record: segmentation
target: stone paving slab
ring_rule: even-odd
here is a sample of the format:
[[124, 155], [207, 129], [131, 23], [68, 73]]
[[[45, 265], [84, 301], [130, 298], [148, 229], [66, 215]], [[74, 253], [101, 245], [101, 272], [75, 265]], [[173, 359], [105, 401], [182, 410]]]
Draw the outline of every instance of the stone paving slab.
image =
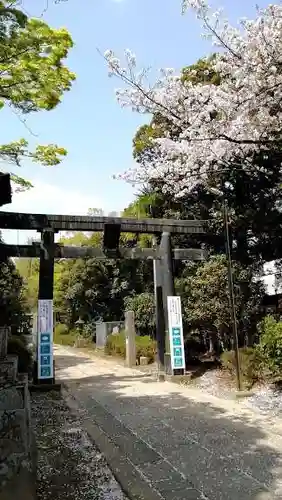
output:
[[[162, 488], [158, 488], [159, 481], [150, 481], [150, 476], [146, 477], [139, 468], [134, 466], [126, 453], [118, 447], [108, 434], [103, 431], [89, 415], [84, 420], [84, 426], [90, 436], [104, 455], [115, 476], [115, 477], [130, 500], [202, 500], [202, 496], [195, 489], [191, 489], [187, 483], [182, 483], [182, 491], [177, 491], [173, 488], [169, 489], [168, 494], [163, 496], [161, 493]], [[72, 393], [66, 392], [64, 396], [68, 405], [72, 411], [80, 413], [80, 418], [82, 418], [82, 414], [89, 413], [82, 408], [81, 403], [78, 397], [73, 397]]]
[[[133, 475], [134, 479], [130, 486], [130, 489], [126, 491], [129, 496], [141, 500], [143, 496], [139, 497], [136, 492], [136, 489], [142, 491], [148, 489], [159, 498], [169, 500], [185, 500], [186, 498], [190, 500], [200, 500], [203, 498], [199, 491], [195, 490], [190, 482], [180, 473], [173, 471], [163, 458], [143, 441], [141, 440], [104, 408], [92, 399], [90, 403], [85, 404], [85, 400], [79, 391], [75, 394], [71, 391], [73, 397], [81, 409], [83, 404], [88, 415], [87, 422], [88, 431], [98, 445], [100, 444], [102, 452], [107, 453], [110, 446], [110, 450], [108, 458], [114, 466], [115, 470], [120, 474], [122, 466], [128, 484], [128, 475]], [[150, 500], [151, 498], [147, 492], [143, 500]], [[158, 474], [155, 476], [151, 471], [158, 468]], [[70, 406], [74, 403], [69, 402]]]
[[[128, 453], [133, 464], [140, 473], [159, 493], [166, 500], [176, 500], [194, 498], [204, 498], [210, 500], [274, 500], [282, 498], [282, 435], [271, 431], [280, 427], [276, 420], [274, 428], [268, 422], [258, 418], [250, 411], [242, 410], [239, 404], [231, 402], [222, 402], [213, 396], [206, 396], [188, 388], [181, 388], [169, 382], [158, 383], [152, 378], [142, 376], [136, 371], [98, 359], [92, 360], [74, 350], [60, 348], [57, 352], [56, 363], [59, 368], [56, 375], [67, 383], [69, 389], [78, 399], [92, 420], [103, 428], [105, 433], [112, 436], [112, 441], [124, 455]], [[150, 455], [152, 451], [159, 456], [159, 461], [150, 461]], [[144, 453], [147, 461], [133, 457]]]
[[187, 480], [178, 472], [172, 469], [169, 463], [160, 458], [158, 462], [152, 463], [146, 463], [142, 465], [142, 473], [154, 484], [156, 484], [157, 488], [161, 493], [173, 491], [184, 490], [187, 488]]
[[90, 414], [95, 416], [95, 421], [99, 426], [114, 442], [118, 446], [122, 449], [123, 453], [127, 455], [134, 464], [139, 465], [145, 463], [153, 463], [158, 461], [160, 457], [154, 450], [148, 447], [145, 442], [134, 436], [130, 430], [121, 423], [111, 414], [100, 405], [92, 400], [91, 405], [86, 407]]

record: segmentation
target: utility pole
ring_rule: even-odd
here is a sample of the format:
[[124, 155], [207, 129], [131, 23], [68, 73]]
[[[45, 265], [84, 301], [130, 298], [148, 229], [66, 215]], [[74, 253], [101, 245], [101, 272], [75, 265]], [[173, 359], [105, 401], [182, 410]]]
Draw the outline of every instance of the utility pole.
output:
[[226, 252], [227, 263], [228, 283], [228, 287], [230, 306], [230, 312], [232, 327], [233, 340], [234, 344], [235, 360], [237, 387], [238, 391], [241, 391], [242, 387], [240, 364], [239, 351], [238, 337], [237, 322], [235, 300], [234, 287], [232, 265], [232, 261], [230, 240], [229, 219], [229, 214], [228, 203], [225, 197], [223, 192], [216, 188], [206, 186], [207, 190], [216, 195], [222, 202], [223, 211], [224, 227], [225, 240]]
[[224, 199], [223, 203], [224, 221], [226, 241], [226, 253], [227, 261], [228, 279], [228, 283], [230, 303], [230, 307], [232, 326], [234, 346], [235, 356], [237, 387], [239, 391], [242, 389], [240, 366], [239, 352], [238, 335], [237, 324], [236, 311], [234, 291], [234, 284], [233, 279], [232, 264], [230, 242], [229, 219], [227, 199]]

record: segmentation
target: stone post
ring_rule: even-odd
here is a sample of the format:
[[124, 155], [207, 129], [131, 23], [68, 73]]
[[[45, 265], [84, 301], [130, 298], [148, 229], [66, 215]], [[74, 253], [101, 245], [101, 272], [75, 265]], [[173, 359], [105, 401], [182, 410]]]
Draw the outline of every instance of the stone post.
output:
[[135, 367], [136, 365], [136, 347], [135, 330], [134, 311], [126, 311], [125, 314], [125, 324], [126, 346], [126, 365], [129, 367]]

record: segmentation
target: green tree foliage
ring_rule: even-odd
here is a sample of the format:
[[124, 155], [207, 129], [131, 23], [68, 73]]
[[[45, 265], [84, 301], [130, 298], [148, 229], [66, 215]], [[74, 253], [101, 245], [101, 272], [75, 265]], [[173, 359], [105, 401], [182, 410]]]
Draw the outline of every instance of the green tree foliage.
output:
[[[155, 193], [140, 193], [136, 198], [122, 213], [122, 217], [129, 218], [134, 218], [145, 219], [151, 216], [151, 207], [156, 205]], [[143, 248], [152, 246], [153, 242], [152, 236], [147, 234], [140, 235], [136, 235], [129, 233], [123, 233], [121, 237], [121, 243], [124, 245], [130, 246], [138, 244], [139, 246]]]
[[[54, 306], [60, 320], [72, 328], [80, 317], [88, 324], [101, 318], [105, 321], [121, 320], [124, 316], [124, 310], [129, 308], [135, 310], [138, 333], [154, 335], [155, 325], [152, 261], [135, 261], [87, 259], [70, 260], [62, 259], [55, 263], [54, 288]], [[227, 273], [225, 256], [219, 255], [202, 264], [176, 263], [176, 288], [182, 299], [186, 342], [196, 342], [197, 348], [215, 350], [231, 348], [231, 334], [230, 313], [227, 286]], [[234, 275], [236, 287], [236, 300], [239, 331], [241, 344], [252, 345], [256, 329], [256, 323], [260, 317], [260, 304], [264, 291], [260, 282], [255, 282], [253, 278], [254, 271], [251, 267], [244, 267], [238, 263], [234, 263]], [[148, 217], [151, 211], [163, 211], [162, 200], [157, 193], [143, 193], [122, 213], [128, 217]], [[31, 307], [36, 307], [37, 302], [38, 272], [38, 260], [19, 260], [17, 266], [24, 278], [27, 301]], [[60, 241], [66, 245], [85, 246], [101, 246], [101, 234], [71, 233]], [[152, 238], [144, 235], [144, 240], [136, 235], [125, 234], [122, 238], [122, 244], [132, 246], [140, 245], [148, 246], [152, 245]], [[188, 240], [184, 241], [180, 245], [188, 246]]]
[[5, 259], [0, 262], [0, 326], [11, 326], [12, 333], [17, 333], [21, 330], [26, 328], [28, 324], [28, 316], [27, 318], [28, 309], [24, 299], [23, 290], [23, 280], [19, 273], [18, 273], [14, 264], [10, 259]]
[[262, 363], [263, 368], [266, 376], [270, 377], [274, 381], [282, 381], [282, 321], [277, 321], [274, 317], [268, 316], [261, 322], [260, 327], [261, 336], [260, 339], [260, 343], [258, 349], [261, 355]]
[[140, 293], [142, 294], [132, 296], [125, 299], [125, 310], [133, 310], [135, 314], [135, 325], [137, 332], [141, 335], [146, 335], [155, 336], [156, 323], [155, 318], [155, 301], [153, 293]]
[[[61, 266], [59, 273], [55, 275], [55, 293], [54, 298], [56, 311], [63, 316], [68, 316], [63, 318], [66, 323], [73, 326], [79, 317], [87, 322], [103, 318], [104, 321], [111, 321], [123, 319], [124, 313], [124, 301], [127, 296], [136, 292], [141, 293], [146, 285], [146, 280], [142, 272], [142, 266], [133, 261], [122, 261], [118, 262], [110, 260], [100, 261], [97, 259], [79, 259], [81, 260], [64, 262]], [[151, 285], [152, 281], [151, 275], [148, 284], [148, 289]]]
[[[63, 93], [70, 89], [75, 76], [63, 63], [73, 45], [70, 34], [64, 29], [53, 29], [41, 19], [30, 19], [17, 2], [0, 1], [0, 108], [7, 106], [19, 113], [24, 115], [42, 110], [52, 110], [60, 103]], [[28, 143], [24, 138], [14, 142], [0, 146], [0, 158], [6, 162], [18, 165], [25, 156], [35, 161], [48, 166], [58, 164], [66, 153], [65, 149], [54, 144], [37, 146], [33, 152], [28, 149]], [[15, 174], [13, 180], [22, 187], [28, 188], [32, 184]]]
[[[18, 258], [15, 260], [15, 264], [17, 271], [21, 277], [23, 285], [23, 289], [22, 291], [25, 303], [30, 311], [37, 311], [38, 292], [39, 280], [39, 259], [33, 258]], [[28, 240], [28, 244], [32, 244], [32, 240]]]
[[200, 59], [194, 64], [183, 68], [182, 73], [182, 81], [195, 85], [201, 84], [205, 85], [209, 84], [216, 85], [220, 85], [221, 81], [219, 74], [215, 72], [211, 66], [211, 64], [215, 59], [215, 53], [209, 57]]
[[[232, 328], [229, 302], [226, 257], [219, 255], [200, 265], [193, 265], [187, 266], [181, 278], [176, 281], [177, 290], [182, 298], [184, 320], [188, 338], [193, 335], [212, 352], [229, 349], [232, 347]], [[233, 271], [236, 294], [236, 311], [240, 344], [253, 344], [253, 338], [256, 333], [256, 324], [261, 315], [261, 303], [264, 292], [264, 288], [261, 282], [254, 280], [251, 269], [245, 269], [233, 262]]]
[[[149, 293], [153, 291], [152, 262], [148, 261], [120, 260], [79, 259], [75, 260], [60, 259], [55, 263], [54, 278], [54, 309], [61, 321], [72, 327], [80, 317], [87, 323], [102, 318], [107, 321], [124, 319], [124, 298], [143, 293]], [[38, 295], [38, 281], [39, 263], [38, 259], [17, 259], [17, 267], [24, 281], [24, 288], [26, 301], [32, 309], [36, 311]], [[75, 233], [61, 239], [61, 243], [68, 245], [81, 246], [85, 245], [94, 246], [101, 246], [101, 234], [95, 233], [90, 236], [80, 233]], [[127, 234], [122, 244], [132, 244]]]

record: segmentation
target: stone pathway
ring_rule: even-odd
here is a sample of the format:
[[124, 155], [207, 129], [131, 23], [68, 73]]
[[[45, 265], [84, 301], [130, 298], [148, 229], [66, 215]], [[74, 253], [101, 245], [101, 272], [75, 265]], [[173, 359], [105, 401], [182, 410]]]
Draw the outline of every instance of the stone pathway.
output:
[[129, 498], [151, 500], [197, 500], [201, 499], [216, 500], [273, 500], [282, 498], [282, 422], [277, 418], [266, 418], [252, 412], [242, 402], [226, 401], [192, 388], [179, 386], [170, 382], [157, 383], [153, 377], [144, 375], [137, 371], [115, 364], [113, 360], [94, 359], [71, 348], [56, 347], [57, 378], [64, 381], [78, 411], [84, 412], [86, 425], [128, 494]]

